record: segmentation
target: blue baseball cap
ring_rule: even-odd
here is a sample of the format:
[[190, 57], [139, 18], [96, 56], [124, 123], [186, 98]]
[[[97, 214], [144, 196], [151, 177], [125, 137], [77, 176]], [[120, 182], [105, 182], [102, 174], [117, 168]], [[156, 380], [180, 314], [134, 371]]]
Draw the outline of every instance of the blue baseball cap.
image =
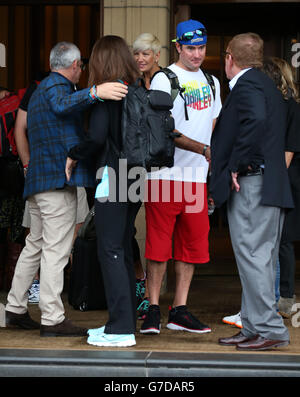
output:
[[176, 39], [172, 40], [173, 42], [177, 42], [181, 44], [188, 45], [203, 45], [207, 43], [207, 33], [206, 29], [203, 24], [198, 21], [190, 19], [191, 20], [181, 22], [177, 26], [176, 32], [177, 36]]

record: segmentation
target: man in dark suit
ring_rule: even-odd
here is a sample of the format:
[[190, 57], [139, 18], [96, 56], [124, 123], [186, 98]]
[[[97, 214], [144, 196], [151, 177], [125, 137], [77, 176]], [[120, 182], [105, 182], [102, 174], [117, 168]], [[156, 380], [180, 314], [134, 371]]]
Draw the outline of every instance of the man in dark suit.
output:
[[264, 350], [289, 345], [289, 334], [281, 318], [276, 312], [275, 291], [275, 266], [284, 216], [284, 209], [294, 207], [284, 157], [284, 146], [286, 127], [286, 107], [280, 92], [266, 75], [258, 69], [262, 65], [263, 51], [263, 41], [256, 33], [246, 33], [235, 36], [228, 45], [225, 56], [225, 70], [229, 81], [231, 92], [225, 102], [212, 136], [211, 148], [212, 152], [210, 190], [211, 197], [218, 208], [226, 202], [231, 239], [242, 285], [242, 296], [241, 315], [243, 327], [240, 333], [229, 338], [220, 338], [219, 344], [236, 346], [240, 350]]

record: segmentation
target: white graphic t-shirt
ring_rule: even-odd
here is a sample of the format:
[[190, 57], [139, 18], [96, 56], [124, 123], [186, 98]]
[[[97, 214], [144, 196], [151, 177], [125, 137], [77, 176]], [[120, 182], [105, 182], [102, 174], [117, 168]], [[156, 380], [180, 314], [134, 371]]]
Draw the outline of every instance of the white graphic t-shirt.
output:
[[[169, 68], [177, 74], [180, 85], [185, 88], [183, 95], [185, 96], [189, 120], [185, 120], [184, 101], [180, 95], [178, 94], [174, 102], [174, 106], [171, 111], [175, 121], [175, 127], [179, 132], [192, 139], [207, 145], [210, 145], [213, 121], [218, 116], [222, 106], [220, 96], [220, 85], [218, 79], [213, 76], [216, 89], [216, 95], [214, 101], [212, 90], [203, 73], [200, 69], [196, 72], [187, 71], [173, 64]], [[148, 179], [162, 179], [191, 182], [198, 182], [205, 183], [206, 181], [209, 165], [204, 156], [185, 150], [175, 147], [174, 167], [170, 168], [165, 168], [148, 174]], [[170, 81], [164, 73], [158, 73], [152, 81], [150, 89], [160, 90], [171, 93], [171, 88]]]

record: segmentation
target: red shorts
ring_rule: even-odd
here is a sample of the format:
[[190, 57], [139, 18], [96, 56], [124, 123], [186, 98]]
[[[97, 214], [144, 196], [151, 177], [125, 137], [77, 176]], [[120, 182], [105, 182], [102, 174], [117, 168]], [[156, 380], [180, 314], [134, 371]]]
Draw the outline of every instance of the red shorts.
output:
[[171, 258], [188, 263], [205, 263], [209, 262], [209, 245], [208, 241], [209, 227], [209, 223], [207, 203], [207, 191], [205, 183], [182, 182], [158, 180], [148, 180], [146, 185], [145, 200], [146, 222], [146, 235], [145, 258], [160, 262], [165, 262]]

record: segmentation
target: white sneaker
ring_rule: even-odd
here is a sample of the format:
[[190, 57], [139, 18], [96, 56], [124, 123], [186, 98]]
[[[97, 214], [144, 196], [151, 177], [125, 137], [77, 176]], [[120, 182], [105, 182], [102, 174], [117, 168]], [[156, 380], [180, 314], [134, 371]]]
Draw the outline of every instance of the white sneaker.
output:
[[238, 313], [234, 315], [228, 316], [227, 316], [222, 319], [223, 322], [227, 324], [233, 325], [239, 328], [243, 328], [241, 320], [241, 312]]
[[136, 342], [134, 334], [106, 334], [104, 333], [100, 335], [90, 335], [87, 340], [87, 343], [93, 345], [97, 346], [110, 347], [128, 347], [132, 346], [136, 344]]
[[40, 297], [40, 285], [39, 280], [34, 280], [34, 281], [30, 289], [29, 290], [28, 303], [39, 303]]
[[93, 329], [89, 329], [87, 332], [89, 336], [95, 336], [104, 334], [105, 326], [101, 326], [103, 327]]

